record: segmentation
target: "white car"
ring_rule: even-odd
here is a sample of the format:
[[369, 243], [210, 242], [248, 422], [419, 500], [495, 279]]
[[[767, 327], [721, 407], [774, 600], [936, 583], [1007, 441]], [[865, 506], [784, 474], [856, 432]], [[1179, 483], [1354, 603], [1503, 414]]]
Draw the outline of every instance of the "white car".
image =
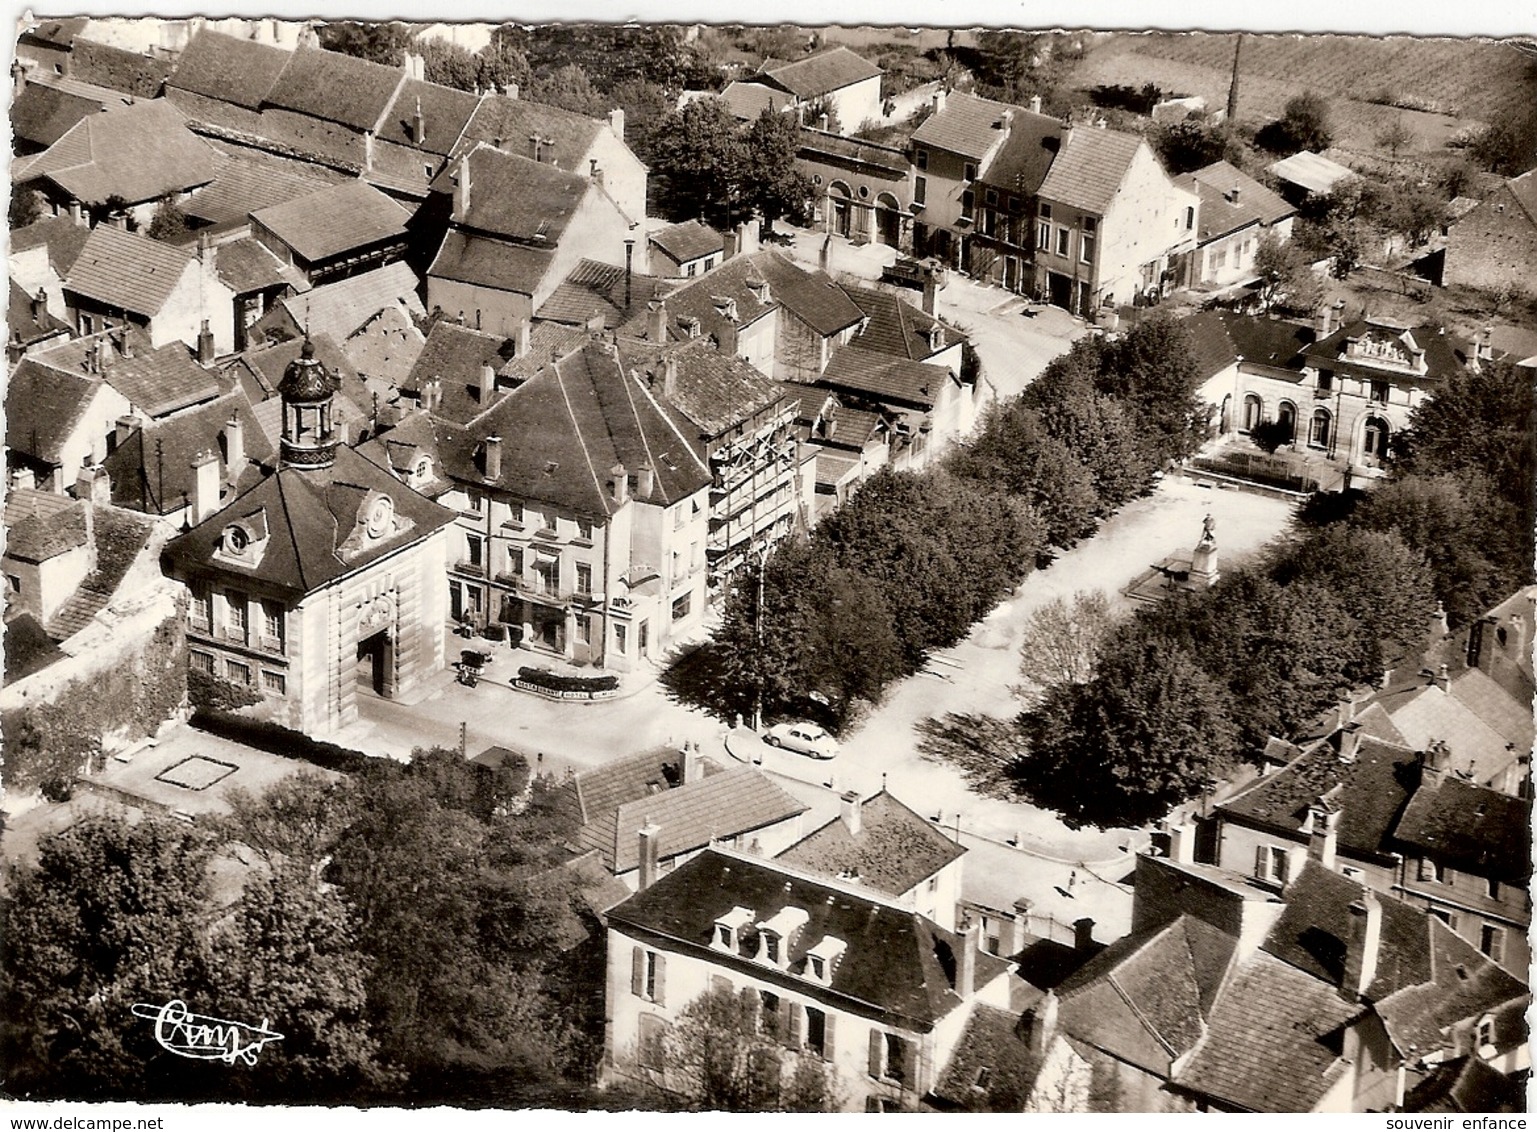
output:
[[772, 746], [793, 750], [817, 759], [833, 759], [838, 753], [838, 742], [821, 727], [812, 723], [799, 722], [777, 724], [767, 730], [763, 738], [766, 743]]

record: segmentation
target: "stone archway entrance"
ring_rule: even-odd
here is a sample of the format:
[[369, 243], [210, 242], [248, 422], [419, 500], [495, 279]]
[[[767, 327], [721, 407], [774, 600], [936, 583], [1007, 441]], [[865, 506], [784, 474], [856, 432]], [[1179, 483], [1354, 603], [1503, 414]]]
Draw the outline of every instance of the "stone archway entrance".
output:
[[387, 630], [381, 629], [358, 640], [356, 676], [359, 685], [371, 688], [374, 693], [383, 697], [390, 697], [393, 692], [393, 643]]
[[876, 237], [880, 243], [894, 248], [900, 246], [901, 216], [897, 199], [889, 193], [880, 193], [876, 200]]

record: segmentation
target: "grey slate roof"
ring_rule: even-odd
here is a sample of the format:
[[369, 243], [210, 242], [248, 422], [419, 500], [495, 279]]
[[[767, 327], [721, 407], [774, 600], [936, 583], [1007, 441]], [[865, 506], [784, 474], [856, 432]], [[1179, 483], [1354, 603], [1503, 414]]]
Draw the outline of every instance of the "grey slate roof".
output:
[[364, 131], [377, 129], [405, 79], [405, 71], [337, 52], [310, 48], [301, 48], [294, 52], [263, 100], [267, 104]]
[[929, 822], [883, 790], [861, 804], [861, 832], [852, 835], [840, 817], [832, 820], [780, 853], [777, 859], [804, 869], [832, 876], [856, 874], [860, 883], [892, 896], [902, 896], [967, 852], [964, 847], [944, 836]]
[[64, 281], [65, 289], [106, 304], [148, 317], [157, 315], [194, 262], [194, 257], [184, 249], [109, 225], [101, 225], [92, 230]]
[[180, 56], [166, 85], [236, 104], [257, 111], [293, 54], [277, 47], [214, 32], [204, 28], [194, 36]]
[[315, 263], [387, 240], [404, 239], [409, 214], [389, 197], [362, 181], [349, 181], [255, 211], [251, 219], [271, 232], [304, 260]]
[[805, 59], [765, 68], [763, 73], [775, 83], [802, 99], [814, 99], [867, 79], [877, 77], [884, 73], [882, 69], [846, 47], [838, 46]]
[[1146, 144], [1141, 137], [1112, 130], [1080, 126], [1067, 136], [1038, 191], [1041, 198], [1064, 203], [1101, 216], [1108, 210], [1140, 148]]
[[650, 234], [649, 241], [657, 246], [674, 261], [681, 264], [723, 252], [725, 243], [722, 235], [710, 226], [698, 220], [689, 220], [662, 228]]

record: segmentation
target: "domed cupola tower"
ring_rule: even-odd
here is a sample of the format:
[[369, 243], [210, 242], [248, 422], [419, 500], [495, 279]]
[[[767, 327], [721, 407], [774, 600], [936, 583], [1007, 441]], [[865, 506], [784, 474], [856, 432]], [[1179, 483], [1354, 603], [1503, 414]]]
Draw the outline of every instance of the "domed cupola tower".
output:
[[316, 358], [313, 343], [306, 338], [300, 356], [287, 367], [278, 389], [282, 402], [282, 425], [280, 455], [282, 465], [301, 470], [323, 469], [333, 466], [338, 443], [333, 427], [333, 398], [340, 385], [339, 377], [332, 373]]

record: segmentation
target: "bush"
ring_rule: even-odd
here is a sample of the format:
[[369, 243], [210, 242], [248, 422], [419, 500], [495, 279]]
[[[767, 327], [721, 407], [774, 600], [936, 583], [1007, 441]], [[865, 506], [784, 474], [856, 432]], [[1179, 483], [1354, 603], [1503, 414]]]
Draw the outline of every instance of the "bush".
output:
[[574, 692], [591, 694], [618, 690], [619, 678], [613, 675], [590, 677], [575, 677], [551, 672], [545, 669], [524, 666], [519, 668], [518, 675], [519, 681], [547, 691], [559, 693]]
[[262, 697], [250, 687], [235, 684], [198, 669], [189, 669], [187, 680], [188, 702], [196, 710], [230, 712], [259, 703]]
[[373, 761], [364, 753], [315, 739], [268, 721], [252, 719], [215, 710], [201, 710], [194, 713], [190, 721], [191, 726], [207, 733], [283, 757], [301, 760], [324, 769], [345, 774], [356, 774]]

